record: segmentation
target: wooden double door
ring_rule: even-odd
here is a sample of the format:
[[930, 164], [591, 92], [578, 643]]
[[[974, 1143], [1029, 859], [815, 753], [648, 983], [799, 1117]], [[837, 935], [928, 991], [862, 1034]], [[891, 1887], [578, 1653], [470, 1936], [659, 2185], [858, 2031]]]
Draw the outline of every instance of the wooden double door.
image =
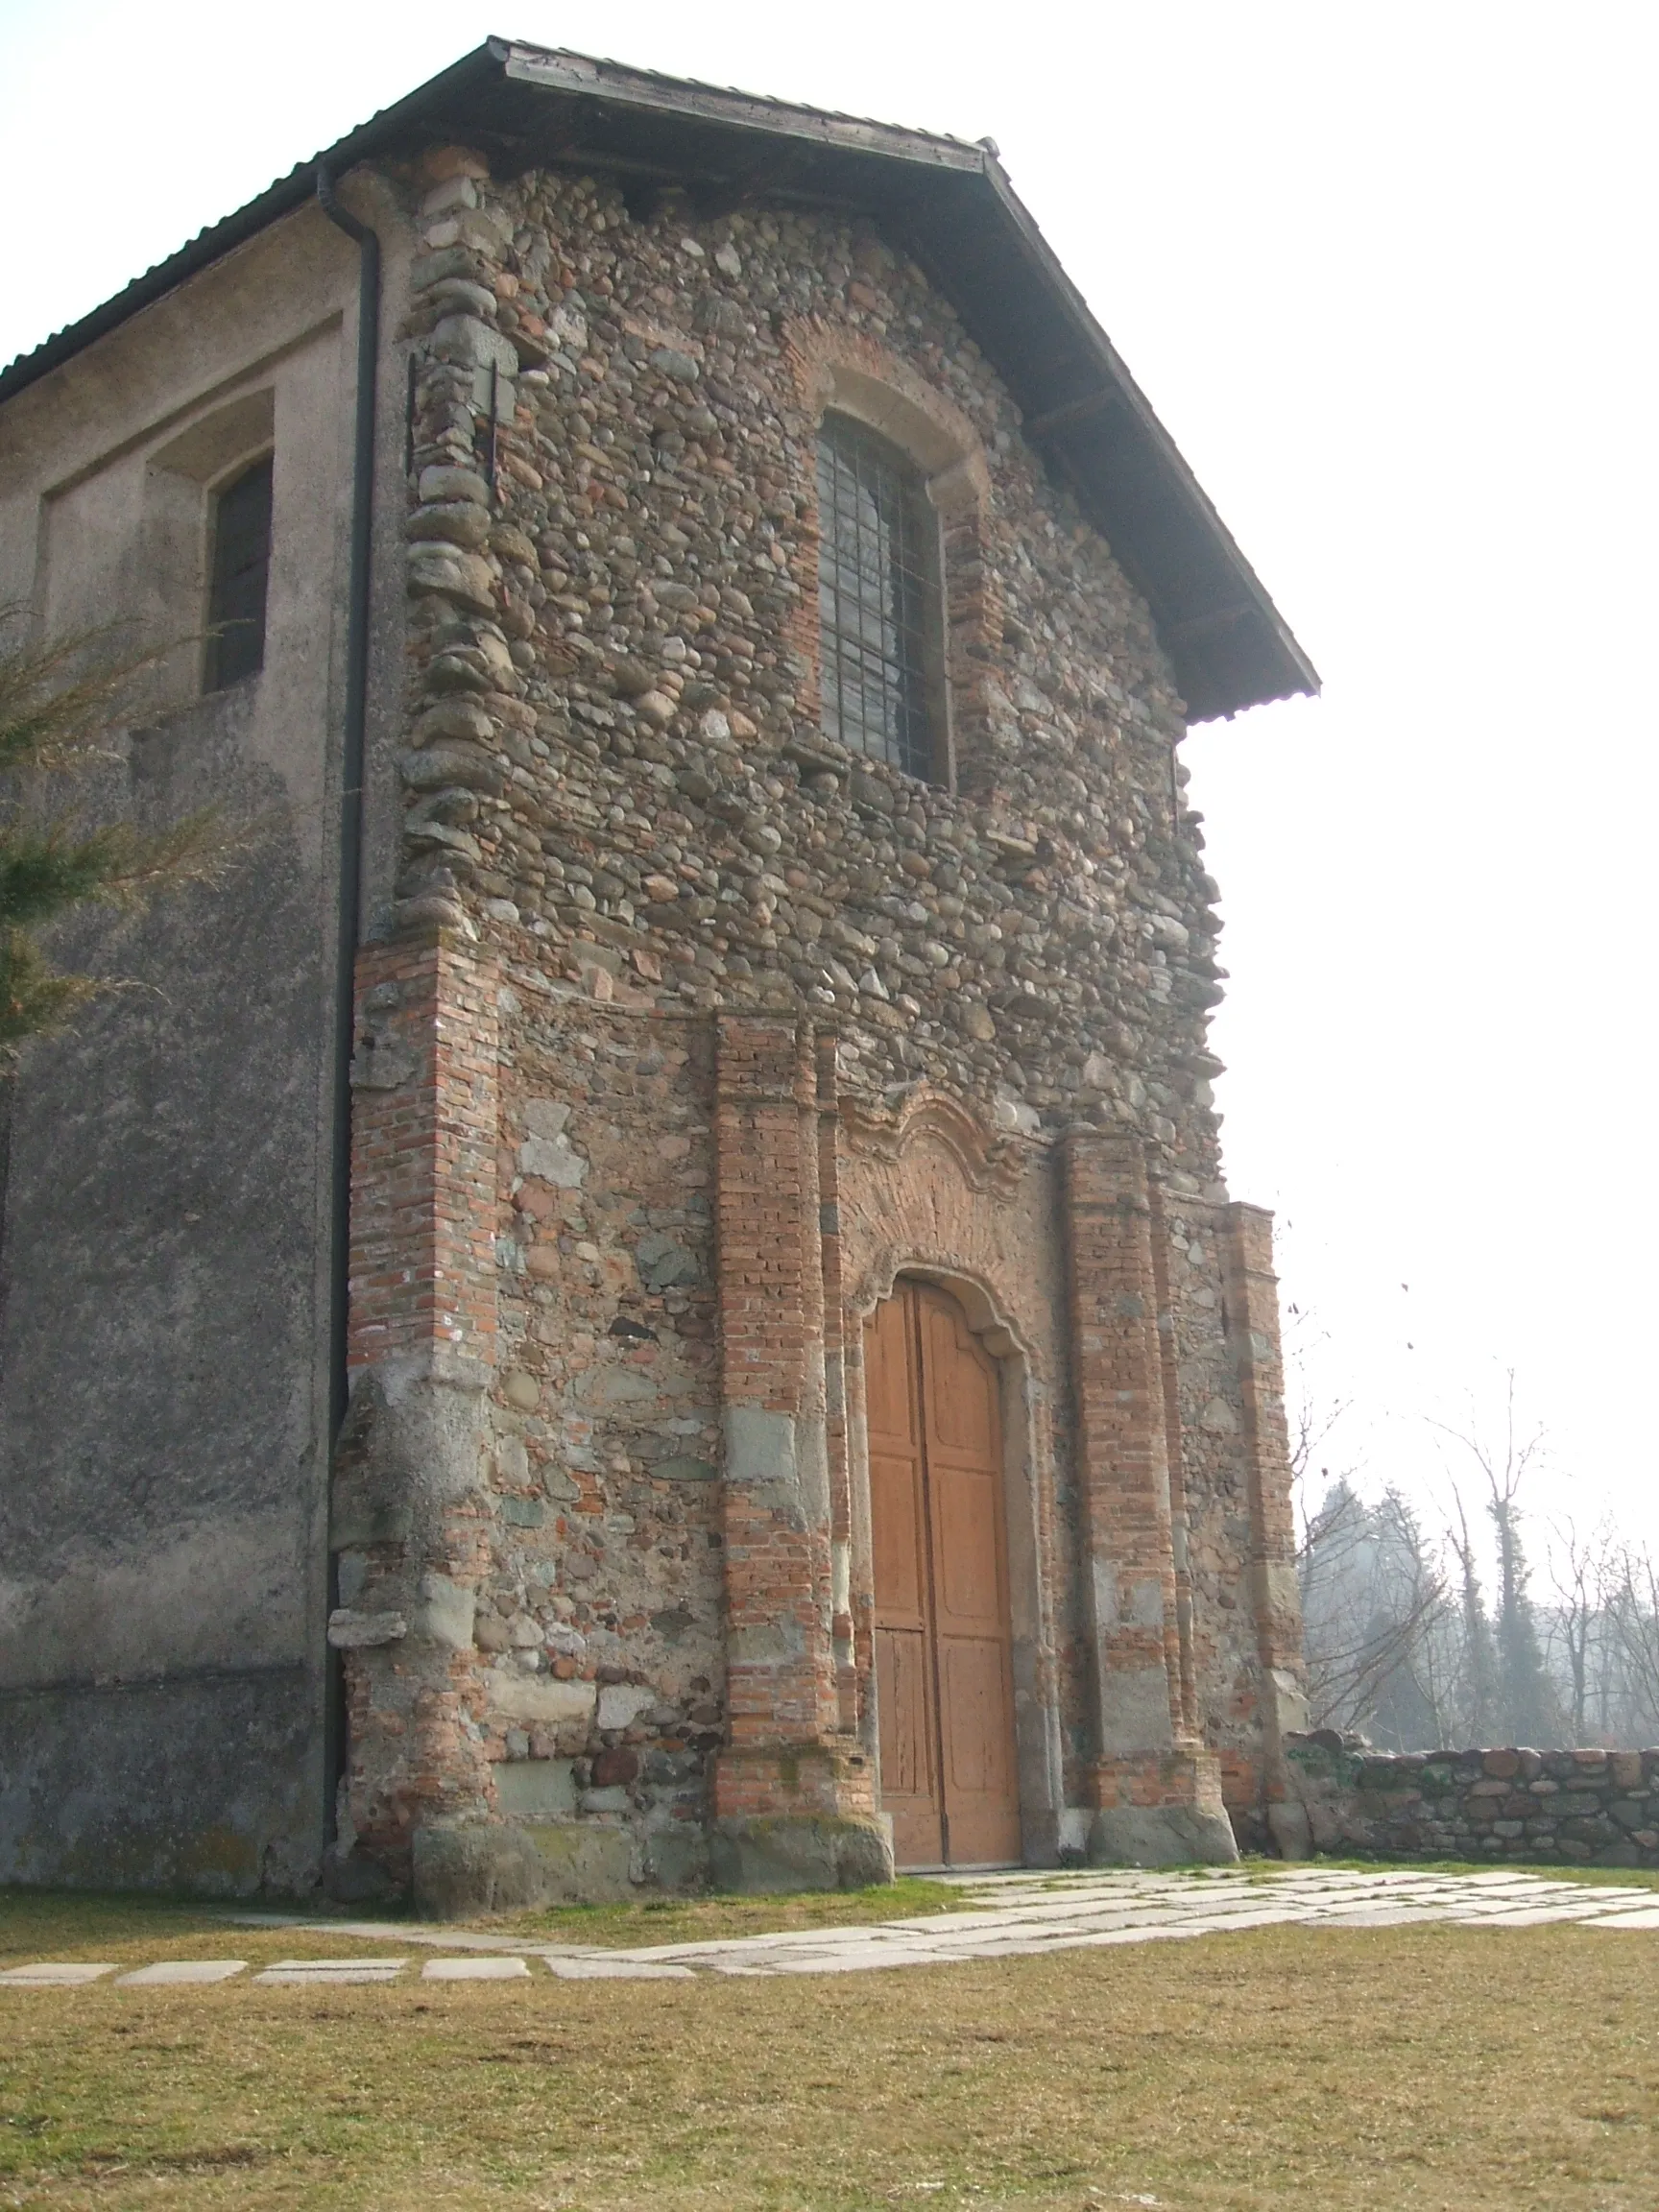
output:
[[866, 1325], [865, 1368], [874, 1565], [875, 1636], [881, 1805], [892, 1818], [898, 1865], [1018, 1863], [1022, 1856], [1016, 1755], [998, 1370], [970, 1330], [958, 1302], [930, 1284], [902, 1280]]

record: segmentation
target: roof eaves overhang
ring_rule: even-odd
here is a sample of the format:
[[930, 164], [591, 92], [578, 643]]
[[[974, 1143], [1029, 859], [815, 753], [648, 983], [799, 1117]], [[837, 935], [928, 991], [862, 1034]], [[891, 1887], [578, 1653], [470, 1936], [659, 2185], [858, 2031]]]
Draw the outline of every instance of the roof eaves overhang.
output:
[[507, 166], [579, 165], [685, 186], [710, 207], [765, 197], [865, 212], [919, 261], [1002, 376], [1024, 416], [1026, 434], [1075, 495], [1148, 604], [1193, 721], [1319, 688], [1313, 667], [987, 147], [493, 38], [296, 170], [73, 325], [0, 373], [0, 404], [311, 198], [320, 166], [338, 176], [361, 162], [408, 157], [437, 136], [465, 136]]
[[441, 126], [445, 113], [499, 73], [493, 40], [465, 56], [451, 67], [295, 168], [229, 216], [197, 233], [173, 254], [147, 270], [97, 308], [0, 370], [0, 405], [17, 394], [315, 197], [318, 173], [324, 167], [335, 178], [365, 161], [387, 156], [418, 137], [423, 127]]

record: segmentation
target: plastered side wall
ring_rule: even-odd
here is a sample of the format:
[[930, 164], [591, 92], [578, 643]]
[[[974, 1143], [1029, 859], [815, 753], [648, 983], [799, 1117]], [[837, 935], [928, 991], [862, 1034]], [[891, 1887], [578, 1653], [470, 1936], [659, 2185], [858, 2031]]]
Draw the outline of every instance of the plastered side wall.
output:
[[[294, 1887], [312, 1880], [322, 1840], [325, 1581], [327, 1121], [341, 623], [348, 500], [356, 259], [331, 228], [310, 213], [290, 220], [21, 395], [0, 415], [0, 598], [32, 609], [38, 636], [130, 620], [121, 641], [179, 637], [101, 798], [155, 822], [208, 804], [252, 826], [248, 851], [222, 886], [184, 893], [128, 926], [80, 926], [60, 941], [62, 957], [126, 979], [62, 1036], [32, 1046], [12, 1088], [0, 1279], [0, 1879]], [[275, 516], [266, 666], [213, 699], [198, 699], [207, 494], [214, 475], [265, 444], [275, 452]]]

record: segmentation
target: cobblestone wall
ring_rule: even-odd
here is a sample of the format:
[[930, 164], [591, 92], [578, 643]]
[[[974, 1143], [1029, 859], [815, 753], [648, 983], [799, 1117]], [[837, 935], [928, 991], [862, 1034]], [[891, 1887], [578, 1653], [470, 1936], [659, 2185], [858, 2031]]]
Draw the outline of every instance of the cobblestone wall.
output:
[[[1178, 806], [1182, 708], [1145, 610], [1105, 545], [1019, 437], [1019, 412], [946, 301], [878, 237], [827, 216], [760, 209], [700, 222], [683, 205], [636, 222], [614, 185], [547, 174], [493, 186], [470, 156], [451, 154], [420, 216], [425, 257], [416, 263], [412, 681], [404, 905], [445, 921], [467, 909], [539, 965], [580, 981], [599, 969], [670, 1005], [807, 1007], [842, 1023], [843, 1056], [873, 1086], [927, 1072], [995, 1097], [1007, 1126], [1057, 1126], [1076, 1116], [1137, 1129], [1162, 1154], [1175, 1189], [1198, 1194], [1218, 1175], [1204, 1015], [1218, 997], [1213, 883], [1202, 870], [1198, 819]], [[953, 452], [961, 489], [945, 489], [954, 776], [929, 784], [828, 745], [817, 718], [816, 422], [837, 373], [852, 404], [878, 370], [910, 412], [913, 444]], [[481, 434], [479, 394], [493, 392], [498, 421]]]
[[1542, 1751], [1520, 1747], [1388, 1755], [1347, 1748], [1333, 1731], [1286, 1738], [1287, 1761], [1295, 1793], [1308, 1817], [1308, 1840], [1315, 1850], [1407, 1859], [1417, 1857], [1585, 1863], [1615, 1867], [1659, 1867], [1659, 1750], [1583, 1749]]
[[[1220, 992], [1212, 883], [1175, 755], [1183, 709], [1146, 610], [1102, 540], [1021, 438], [1019, 411], [947, 301], [870, 226], [763, 205], [708, 219], [674, 195], [632, 206], [613, 183], [538, 171], [493, 180], [479, 156], [445, 147], [404, 180], [421, 246], [402, 337], [411, 344], [408, 686], [401, 872], [364, 965], [359, 1190], [386, 1178], [409, 1070], [432, 1063], [437, 1142], [397, 1166], [431, 1201], [401, 1187], [361, 1205], [353, 1342], [361, 1358], [437, 1348], [427, 1423], [450, 1434], [470, 1314], [493, 1329], [472, 1470], [415, 1526], [342, 1561], [352, 1751], [341, 1830], [404, 1879], [411, 1834], [453, 1815], [533, 1827], [580, 1895], [702, 1879], [720, 1817], [774, 1812], [781, 1794], [859, 1820], [872, 1804], [871, 1602], [848, 1454], [860, 1316], [908, 1264], [981, 1297], [1029, 1427], [1030, 1602], [1016, 1601], [1022, 1807], [1039, 1858], [1084, 1846], [1102, 1808], [1140, 1837], [1146, 1809], [1192, 1803], [1224, 1838], [1219, 1788], [1249, 1834], [1294, 1656], [1271, 1621], [1283, 1457], [1274, 1324], [1255, 1310], [1267, 1230], [1221, 1183], [1205, 1019]], [[837, 749], [819, 722], [816, 445], [826, 405], [874, 418], [918, 461], [940, 517], [949, 706], [933, 781]], [[1134, 1278], [1102, 1324], [1133, 1339], [1139, 1520], [1103, 1431], [1087, 1505], [1070, 1403], [1083, 1348], [1066, 1339], [1064, 1147], [1121, 1153], [1107, 1198], [1137, 1223]], [[400, 1037], [421, 1005], [396, 946], [433, 943], [493, 1006], [499, 1052], [470, 1090], [460, 998], [427, 1048]], [[416, 1842], [418, 1890], [512, 1902], [523, 1869], [438, 1864], [478, 1840]], [[473, 1117], [497, 1127], [493, 1248], [452, 1233], [471, 1211]], [[785, 1435], [803, 1496], [731, 1479], [733, 1462]], [[1128, 1704], [1140, 1685], [1118, 1767], [1104, 1773], [1101, 1715]], [[391, 1464], [372, 1432], [385, 1390], [364, 1386], [364, 1464]], [[390, 1265], [372, 1234], [381, 1220], [409, 1228], [405, 1263]], [[816, 1782], [793, 1744], [829, 1746]]]

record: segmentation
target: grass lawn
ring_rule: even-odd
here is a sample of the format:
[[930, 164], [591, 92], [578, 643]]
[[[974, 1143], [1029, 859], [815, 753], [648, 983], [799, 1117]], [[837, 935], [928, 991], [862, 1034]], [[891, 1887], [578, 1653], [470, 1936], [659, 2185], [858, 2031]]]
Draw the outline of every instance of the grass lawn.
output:
[[[1564, 1928], [1271, 1929], [1001, 1962], [830, 1977], [649, 1983], [404, 1984], [371, 1987], [0, 1990], [0, 2206], [339, 2208], [567, 2212], [830, 2212], [919, 2204], [1077, 2212], [1154, 2202], [1174, 2212], [1548, 2207], [1550, 2212], [1652, 2212], [1659, 2203], [1659, 1935]], [[366, 1955], [361, 1939], [226, 1928], [195, 1907], [12, 1892], [0, 1897], [0, 1951], [10, 1959]], [[751, 1926], [790, 1924], [840, 1900], [715, 1901], [689, 1909]], [[633, 1939], [654, 1940], [666, 1919], [634, 1909]]]

